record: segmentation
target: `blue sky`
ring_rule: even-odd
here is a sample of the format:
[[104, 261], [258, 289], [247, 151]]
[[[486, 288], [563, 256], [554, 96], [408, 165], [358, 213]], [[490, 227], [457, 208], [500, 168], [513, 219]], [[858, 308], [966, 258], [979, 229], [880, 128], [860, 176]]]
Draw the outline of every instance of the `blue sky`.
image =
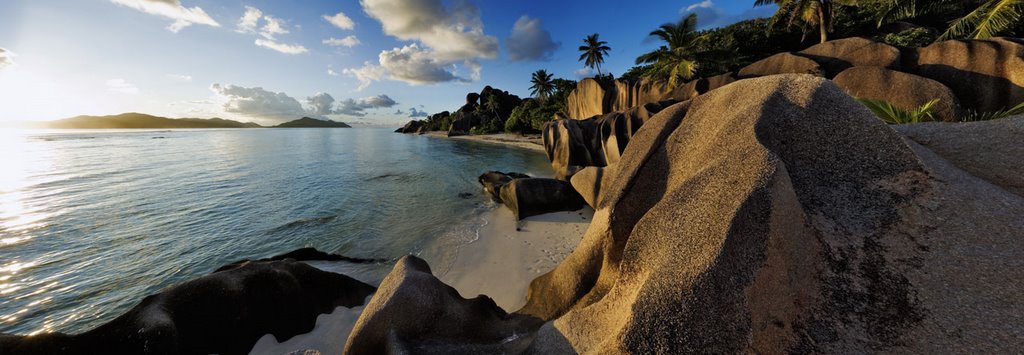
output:
[[602, 68], [617, 75], [630, 68], [636, 56], [659, 45], [645, 36], [662, 23], [678, 20], [687, 11], [699, 12], [702, 27], [720, 26], [747, 18], [770, 15], [772, 8], [752, 8], [753, 1], [594, 1], [372, 0], [321, 1], [103, 0], [4, 0], [0, 8], [0, 120], [48, 120], [83, 114], [111, 114], [133, 111], [172, 117], [220, 117], [271, 124], [307, 115], [326, 117], [347, 122], [397, 125], [409, 120], [410, 113], [432, 113], [459, 108], [467, 92], [478, 92], [485, 84], [528, 97], [529, 76], [536, 69], [546, 69], [557, 77], [577, 79], [588, 73], [578, 59], [577, 48], [585, 35], [597, 32], [613, 48]]

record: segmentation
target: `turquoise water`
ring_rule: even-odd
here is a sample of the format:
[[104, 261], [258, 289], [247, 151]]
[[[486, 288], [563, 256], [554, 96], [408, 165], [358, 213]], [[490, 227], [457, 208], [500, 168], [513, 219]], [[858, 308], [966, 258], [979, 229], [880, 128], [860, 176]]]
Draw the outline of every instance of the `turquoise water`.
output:
[[[263, 258], [308, 246], [353, 257], [393, 259], [410, 253], [423, 256], [440, 275], [452, 261], [458, 246], [474, 241], [485, 211], [496, 207], [481, 194], [475, 177], [487, 170], [509, 170], [550, 176], [544, 154], [482, 143], [397, 134], [385, 129], [241, 129], [233, 130], [111, 131], [7, 131], [0, 134], [0, 257], [0, 332], [26, 334], [42, 331], [80, 332], [115, 318], [146, 296], [174, 284], [209, 273], [224, 264], [246, 258]], [[390, 265], [368, 265], [366, 272], [384, 273]]]

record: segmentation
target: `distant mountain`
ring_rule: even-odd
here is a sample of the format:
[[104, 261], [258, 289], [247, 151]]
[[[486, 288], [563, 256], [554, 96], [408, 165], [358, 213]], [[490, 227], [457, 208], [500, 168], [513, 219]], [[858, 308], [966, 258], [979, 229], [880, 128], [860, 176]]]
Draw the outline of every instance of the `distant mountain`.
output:
[[263, 127], [255, 123], [234, 121], [218, 118], [205, 119], [191, 118], [174, 119], [138, 113], [124, 113], [124, 114], [104, 116], [79, 116], [53, 121], [37, 123], [41, 128], [70, 129], [151, 129], [156, 128], [160, 129], [183, 128], [256, 128]]
[[347, 124], [342, 122], [338, 122], [330, 120], [323, 120], [306, 117], [280, 124], [273, 127], [282, 128], [352, 128]]

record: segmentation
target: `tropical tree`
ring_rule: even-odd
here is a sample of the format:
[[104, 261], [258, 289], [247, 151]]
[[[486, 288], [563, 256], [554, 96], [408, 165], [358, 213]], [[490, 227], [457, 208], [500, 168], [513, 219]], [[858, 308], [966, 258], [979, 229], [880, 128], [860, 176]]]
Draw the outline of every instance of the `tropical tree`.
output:
[[832, 32], [837, 7], [843, 5], [855, 5], [857, 0], [755, 0], [755, 6], [761, 6], [773, 4], [778, 5], [778, 9], [774, 16], [770, 19], [770, 26], [774, 26], [780, 19], [787, 18], [787, 23], [791, 26], [798, 23], [811, 27], [817, 26], [820, 34], [820, 43], [828, 42], [828, 33]]
[[977, 8], [965, 16], [953, 22], [950, 27], [938, 40], [942, 40], [967, 37], [977, 39], [991, 38], [1007, 31], [1020, 23], [1024, 10], [1024, 0], [990, 0], [983, 3]]
[[541, 69], [532, 74], [531, 82], [532, 86], [530, 87], [532, 96], [543, 102], [551, 95], [555, 88], [552, 81], [553, 77], [552, 74], [547, 73], [545, 69]]
[[666, 43], [655, 50], [641, 55], [636, 60], [636, 66], [624, 75], [634, 75], [629, 72], [639, 71], [643, 77], [647, 77], [666, 84], [669, 91], [676, 88], [684, 81], [693, 78], [699, 70], [705, 73], [719, 71], [727, 71], [729, 66], [735, 63], [736, 58], [735, 47], [728, 45], [709, 45], [708, 41], [712, 32], [700, 32], [696, 31], [697, 19], [697, 14], [690, 14], [677, 22], [664, 24], [648, 34]]
[[599, 75], [601, 74], [600, 64], [604, 61], [604, 57], [612, 49], [607, 44], [607, 42], [599, 40], [599, 34], [595, 33], [583, 38], [584, 45], [579, 47], [578, 49], [581, 53], [578, 61], [583, 61], [586, 66], [597, 70]]

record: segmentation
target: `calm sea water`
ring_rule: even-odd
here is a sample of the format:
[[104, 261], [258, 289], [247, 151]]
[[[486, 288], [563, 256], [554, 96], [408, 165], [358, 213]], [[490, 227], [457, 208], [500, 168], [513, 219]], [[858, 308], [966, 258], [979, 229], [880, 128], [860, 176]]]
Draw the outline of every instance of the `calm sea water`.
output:
[[[459, 246], [472, 242], [483, 223], [483, 212], [496, 207], [481, 194], [475, 177], [487, 170], [511, 170], [549, 176], [547, 161], [540, 153], [481, 143], [396, 134], [384, 129], [244, 129], [236, 130], [112, 131], [3, 131], [0, 138], [0, 332], [26, 334], [43, 331], [80, 332], [110, 320], [136, 305], [141, 299], [171, 285], [207, 274], [224, 264], [247, 258], [263, 258], [308, 246], [353, 257], [393, 259], [411, 253], [426, 258], [439, 275], [451, 263]], [[390, 265], [370, 266], [368, 272], [385, 272]]]

